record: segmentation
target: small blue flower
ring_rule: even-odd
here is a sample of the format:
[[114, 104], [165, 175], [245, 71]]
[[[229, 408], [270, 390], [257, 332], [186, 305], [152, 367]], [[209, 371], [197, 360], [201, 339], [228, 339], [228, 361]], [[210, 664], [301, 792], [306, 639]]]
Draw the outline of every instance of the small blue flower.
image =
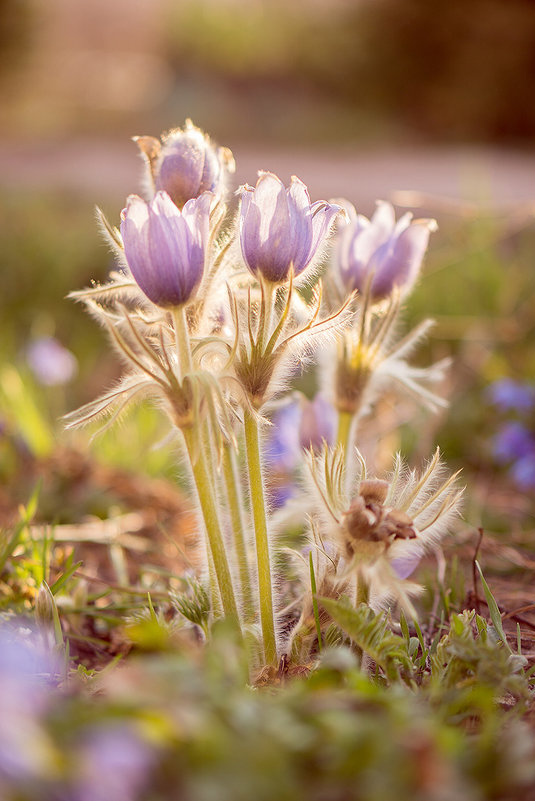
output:
[[247, 185], [241, 187], [241, 201], [239, 221], [240, 242], [243, 258], [249, 270], [256, 276], [261, 276], [270, 283], [278, 284], [288, 282], [292, 269], [295, 276], [300, 275], [318, 256], [340, 207], [319, 201], [311, 205], [307, 187], [294, 176], [287, 190], [278, 177], [268, 172], [261, 172], [255, 188]]
[[155, 304], [165, 308], [178, 307], [188, 302], [196, 292], [204, 273], [209, 229], [210, 208], [213, 195], [207, 192], [186, 203], [181, 212], [166, 192], [158, 192], [149, 205], [136, 195], [131, 195], [121, 216], [121, 231], [126, 259], [133, 276], [143, 293]]
[[350, 223], [341, 229], [334, 257], [344, 288], [349, 292], [356, 290], [362, 293], [369, 289], [371, 300], [378, 301], [390, 295], [396, 286], [409, 292], [418, 276], [428, 243], [430, 232], [436, 230], [436, 221], [429, 219], [412, 220], [412, 214], [406, 213], [396, 223], [393, 206], [389, 203], [381, 201], [371, 219], [358, 215], [353, 207], [348, 205]]
[[521, 423], [517, 421], [506, 422], [493, 440], [493, 451], [497, 460], [504, 463], [511, 462], [526, 457], [535, 450], [535, 442], [532, 433]]
[[519, 382], [509, 378], [503, 378], [493, 383], [488, 389], [488, 394], [491, 402], [504, 411], [516, 411], [520, 413], [530, 413], [535, 407], [535, 386], [526, 382]]
[[518, 460], [511, 468], [511, 474], [518, 487], [524, 490], [531, 490], [535, 489], [535, 441], [533, 444], [533, 449], [523, 457]]

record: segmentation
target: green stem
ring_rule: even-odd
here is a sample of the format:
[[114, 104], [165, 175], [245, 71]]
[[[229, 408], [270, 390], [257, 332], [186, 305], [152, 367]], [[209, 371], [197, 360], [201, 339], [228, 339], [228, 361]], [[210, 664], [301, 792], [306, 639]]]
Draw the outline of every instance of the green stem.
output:
[[223, 450], [223, 471], [235, 548], [238, 564], [241, 587], [241, 593], [245, 618], [250, 621], [254, 616], [254, 610], [251, 586], [242, 509], [242, 501], [239, 481], [236, 468], [234, 452], [232, 445], [226, 443]]
[[178, 378], [180, 384], [184, 375], [193, 370], [191, 351], [189, 341], [189, 335], [185, 310], [185, 306], [181, 306], [174, 309], [172, 313], [175, 327], [176, 348], [178, 367]]
[[262, 308], [260, 318], [261, 329], [258, 335], [258, 348], [260, 352], [263, 352], [270, 338], [271, 325], [274, 302], [276, 295], [276, 285], [262, 279]]
[[195, 448], [194, 435], [192, 429], [184, 429], [183, 433], [190, 460], [200, 505], [203, 516], [222, 602], [225, 616], [238, 621], [238, 611], [232, 583], [232, 579], [218, 517], [213, 487], [206, 461], [203, 446]]
[[[224, 615], [239, 622], [238, 611], [223, 537], [219, 519], [213, 484], [207, 464], [202, 438], [202, 424], [197, 419], [193, 428], [184, 427], [182, 430], [196, 487], [207, 536], [209, 549], [208, 559], [210, 568], [210, 554], [213, 564], [212, 573], [215, 569]], [[185, 308], [181, 306], [173, 310], [173, 317], [175, 329], [177, 360], [177, 377], [181, 384], [186, 374], [192, 372], [193, 366]], [[216, 596], [213, 591], [212, 598], [215, 608]]]
[[353, 420], [353, 416], [350, 412], [344, 411], [340, 411], [339, 413], [337, 439], [337, 444], [342, 446], [345, 453], [347, 453], [350, 443], [350, 437]]
[[248, 466], [250, 494], [255, 533], [257, 560], [260, 612], [264, 649], [264, 656], [267, 664], [275, 664], [277, 658], [273, 606], [273, 597], [266, 513], [260, 456], [259, 437], [257, 421], [250, 410], [246, 409], [244, 413], [245, 439]]
[[356, 605], [357, 607], [361, 604], [369, 605], [370, 586], [368, 581], [364, 577], [360, 571], [357, 576], [356, 599]]
[[318, 649], [321, 654], [322, 651], [322, 643], [321, 626], [317, 598], [317, 589], [314, 568], [312, 550], [309, 553], [309, 564], [311, 585], [313, 612], [315, 621], [318, 644]]

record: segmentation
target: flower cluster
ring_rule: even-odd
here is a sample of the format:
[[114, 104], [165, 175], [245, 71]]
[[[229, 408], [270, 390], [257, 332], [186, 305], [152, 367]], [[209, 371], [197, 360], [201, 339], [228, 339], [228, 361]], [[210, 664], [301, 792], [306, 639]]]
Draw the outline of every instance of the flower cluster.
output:
[[508, 464], [511, 476], [516, 485], [523, 490], [531, 490], [535, 488], [535, 385], [527, 382], [520, 382], [506, 378], [495, 382], [489, 388], [488, 394], [492, 403], [502, 412], [515, 415], [515, 419], [510, 419], [503, 423], [493, 441], [494, 456], [499, 463]]
[[[415, 586], [406, 580], [428, 543], [446, 532], [460, 497], [453, 478], [444, 477], [436, 455], [421, 477], [398, 464], [388, 483], [368, 479], [355, 443], [363, 419], [386, 389], [399, 386], [432, 408], [444, 403], [428, 386], [443, 378], [445, 362], [426, 368], [410, 366], [406, 358], [429, 327], [427, 321], [401, 340], [397, 332], [402, 299], [416, 282], [434, 222], [404, 216], [396, 223], [392, 206], [383, 202], [369, 221], [346, 202], [311, 201], [306, 186], [294, 176], [287, 188], [275, 174], [260, 171], [256, 185], [238, 188], [238, 215], [231, 213], [227, 195], [234, 162], [229, 149], [218, 147], [188, 121], [183, 129], [176, 129], [159, 139], [146, 136], [135, 138], [146, 165], [146, 199], [134, 194], [128, 198], [117, 229], [100, 214], [101, 226], [116, 254], [118, 266], [106, 284], [73, 293], [107, 329], [128, 370], [118, 385], [69, 416], [69, 426], [83, 425], [105, 415], [108, 425], [134, 400], [150, 398], [165, 411], [182, 446], [199, 512], [199, 530], [205, 534], [206, 574], [211, 619], [223, 614], [256, 640], [253, 661], [273, 664], [291, 645], [282, 594], [273, 515], [292, 494], [301, 513], [299, 525], [307, 541], [323, 595], [353, 594], [356, 603], [391, 600], [414, 612], [407, 598]], [[312, 402], [295, 392], [286, 402], [280, 396], [296, 374], [317, 355], [319, 392]], [[304, 611], [310, 594], [304, 577]], [[302, 469], [307, 453], [309, 478]], [[238, 466], [245, 465], [244, 482]]]

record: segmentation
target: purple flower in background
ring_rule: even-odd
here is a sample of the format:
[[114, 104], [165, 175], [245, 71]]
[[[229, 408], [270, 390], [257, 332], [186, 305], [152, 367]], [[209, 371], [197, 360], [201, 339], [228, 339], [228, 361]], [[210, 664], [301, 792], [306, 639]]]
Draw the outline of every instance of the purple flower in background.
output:
[[319, 392], [312, 401], [304, 399], [301, 404], [301, 421], [299, 429], [300, 446], [304, 449], [311, 449], [315, 452], [319, 452], [324, 442], [331, 445], [334, 441], [336, 432], [337, 415], [333, 405]]
[[528, 490], [535, 488], [535, 435], [519, 421], [510, 421], [505, 424], [495, 437], [493, 443], [494, 455], [499, 462], [511, 464], [510, 471], [511, 476], [519, 488]]
[[3, 625], [0, 629], [0, 795], [5, 782], [23, 782], [47, 773], [51, 757], [51, 746], [40, 724], [40, 718], [46, 710], [51, 697], [50, 688], [57, 666], [38, 638], [30, 630], [13, 630]]
[[300, 438], [299, 434], [301, 418], [301, 410], [299, 401], [295, 400], [280, 407], [272, 417], [272, 426], [269, 430], [265, 451], [265, 455], [271, 471], [289, 474], [296, 468], [300, 455]]
[[321, 394], [317, 394], [312, 402], [303, 396], [295, 397], [292, 401], [280, 407], [272, 417], [272, 427], [269, 431], [265, 453], [270, 475], [273, 479], [271, 488], [272, 502], [277, 508], [283, 505], [294, 493], [294, 473], [302, 459], [302, 450], [309, 449], [319, 452], [325, 440], [329, 445], [334, 441], [336, 424], [336, 412], [332, 406]]
[[39, 383], [46, 386], [62, 385], [70, 381], [77, 372], [78, 366], [76, 358], [70, 351], [63, 347], [59, 341], [52, 337], [42, 337], [33, 341], [28, 347], [26, 353], [27, 362]]
[[406, 579], [411, 575], [420, 563], [422, 556], [418, 553], [413, 554], [413, 555], [405, 557], [400, 557], [392, 559], [390, 564], [399, 579]]
[[521, 423], [517, 421], [506, 422], [493, 440], [493, 449], [495, 457], [500, 461], [505, 463], [526, 457], [535, 449], [535, 441], [533, 436], [529, 430]]
[[307, 188], [297, 177], [292, 177], [290, 188], [286, 189], [278, 177], [268, 172], [261, 172], [255, 188], [248, 185], [241, 187], [241, 203], [239, 219], [240, 240], [243, 257], [248, 268], [256, 276], [261, 276], [267, 281], [275, 284], [288, 282], [292, 269], [295, 276], [300, 275], [314, 260], [319, 253], [336, 215], [340, 212], [340, 207], [319, 201], [311, 205]]
[[519, 382], [509, 378], [505, 378], [494, 382], [488, 389], [488, 395], [492, 403], [504, 411], [529, 412], [535, 408], [535, 386], [526, 382]]
[[535, 489], [535, 441], [531, 452], [527, 454], [511, 466], [511, 474], [518, 487], [524, 490], [531, 490]]
[[163, 136], [163, 146], [157, 138], [145, 136], [134, 138], [149, 166], [150, 176], [154, 191], [165, 191], [179, 208], [183, 207], [188, 200], [199, 197], [206, 190], [218, 195], [224, 190], [228, 174], [234, 172], [234, 161], [230, 150], [214, 146], [207, 135], [187, 120], [184, 130], [178, 129], [171, 130], [167, 135]]
[[348, 208], [350, 223], [341, 229], [334, 253], [335, 262], [344, 287], [349, 292], [356, 290], [362, 293], [369, 289], [371, 300], [378, 301], [390, 295], [396, 286], [406, 292], [411, 289], [418, 276], [428, 243], [430, 232], [436, 229], [436, 221], [429, 219], [412, 220], [412, 214], [406, 213], [396, 223], [393, 207], [389, 202], [380, 201], [371, 219], [358, 215], [353, 207]]
[[74, 794], [75, 801], [135, 801], [148, 783], [149, 773], [155, 758], [154, 752], [135, 732], [123, 725], [107, 725], [92, 730], [88, 735], [80, 750], [79, 769], [76, 778], [77, 785]]
[[515, 420], [510, 420], [504, 423], [493, 440], [493, 450], [495, 458], [502, 463], [510, 464], [509, 472], [512, 478], [519, 488], [523, 490], [531, 490], [535, 488], [535, 431], [530, 417], [535, 409], [535, 385], [525, 382], [519, 382], [509, 378], [504, 378], [493, 383], [488, 389], [487, 393], [492, 403], [505, 412], [516, 412], [519, 417], [525, 419]]
[[197, 199], [188, 201], [181, 212], [165, 192], [158, 192], [150, 205], [134, 194], [130, 196], [121, 215], [121, 234], [123, 238], [126, 260], [134, 278], [145, 295], [154, 303], [165, 308], [177, 307], [189, 301], [197, 289], [203, 276], [205, 264], [205, 254], [209, 232], [209, 219], [212, 193], [205, 193]]

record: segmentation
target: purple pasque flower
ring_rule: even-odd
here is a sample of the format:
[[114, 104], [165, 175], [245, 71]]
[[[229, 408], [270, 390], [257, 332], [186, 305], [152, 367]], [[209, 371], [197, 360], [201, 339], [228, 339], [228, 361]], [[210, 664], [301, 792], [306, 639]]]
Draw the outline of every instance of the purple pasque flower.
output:
[[493, 449], [496, 459], [501, 462], [510, 462], [524, 458], [535, 452], [535, 439], [532, 433], [527, 429], [525, 425], [517, 421], [509, 421], [504, 424], [493, 440]]
[[65, 384], [70, 381], [77, 372], [78, 364], [75, 356], [56, 339], [52, 337], [41, 337], [31, 342], [26, 351], [26, 357], [29, 365], [38, 382], [45, 386], [52, 386]]
[[136, 195], [131, 195], [128, 199], [126, 208], [121, 213], [121, 232], [126, 260], [135, 280], [145, 295], [156, 305], [166, 308], [178, 307], [188, 302], [196, 291], [203, 277], [209, 233], [210, 208], [213, 197], [211, 193], [205, 192], [199, 198], [188, 200], [181, 212], [166, 192], [160, 191], [149, 204]]
[[516, 381], [510, 378], [503, 378], [492, 383], [488, 389], [488, 394], [491, 402], [503, 411], [516, 411], [522, 413], [528, 413], [535, 409], [535, 386], [529, 383]]
[[293, 400], [278, 408], [272, 418], [272, 425], [269, 430], [265, 451], [270, 473], [274, 472], [290, 476], [297, 464], [300, 454], [300, 436], [301, 408], [298, 400]]
[[301, 419], [299, 430], [300, 445], [302, 449], [310, 449], [317, 453], [322, 449], [324, 442], [330, 445], [334, 443], [336, 433], [337, 415], [333, 405], [319, 392], [312, 400], [303, 399], [301, 403]]
[[334, 442], [336, 427], [336, 413], [331, 403], [320, 393], [310, 400], [296, 392], [292, 400], [278, 408], [272, 419], [272, 427], [269, 432], [266, 450], [266, 457], [272, 469], [288, 473], [292, 472], [297, 467], [302, 456], [302, 450], [311, 449], [315, 452], [319, 452], [325, 442], [330, 445]]
[[273, 417], [266, 444], [265, 456], [271, 478], [271, 503], [277, 509], [294, 495], [294, 473], [303, 458], [303, 450], [308, 449], [319, 452], [326, 441], [329, 445], [334, 442], [336, 426], [336, 412], [324, 396], [318, 393], [312, 401], [300, 395], [278, 408]]
[[287, 190], [278, 177], [270, 172], [261, 172], [255, 188], [247, 185], [240, 188], [241, 202], [239, 218], [239, 232], [242, 254], [248, 268], [254, 275], [274, 284], [280, 284], [288, 281], [293, 270], [294, 277], [300, 275], [318, 255], [340, 207], [321, 201], [312, 204], [306, 187], [296, 176], [292, 177], [290, 186]]
[[418, 276], [428, 243], [430, 232], [436, 230], [436, 221], [429, 219], [412, 220], [412, 213], [406, 213], [396, 223], [393, 205], [384, 201], [379, 201], [375, 212], [370, 220], [359, 214], [348, 204], [350, 222], [342, 228], [334, 252], [334, 259], [344, 287], [349, 292], [356, 290], [362, 293], [369, 291], [372, 301], [379, 301], [389, 296], [396, 286], [407, 293], [412, 287]]
[[216, 147], [205, 133], [187, 120], [184, 129], [174, 129], [162, 136], [162, 144], [157, 138], [146, 136], [134, 137], [149, 167], [150, 178], [154, 191], [166, 191], [177, 206], [181, 209], [189, 199], [198, 197], [207, 190], [218, 195], [224, 191], [228, 174], [234, 172], [234, 160], [230, 151], [226, 148]]

